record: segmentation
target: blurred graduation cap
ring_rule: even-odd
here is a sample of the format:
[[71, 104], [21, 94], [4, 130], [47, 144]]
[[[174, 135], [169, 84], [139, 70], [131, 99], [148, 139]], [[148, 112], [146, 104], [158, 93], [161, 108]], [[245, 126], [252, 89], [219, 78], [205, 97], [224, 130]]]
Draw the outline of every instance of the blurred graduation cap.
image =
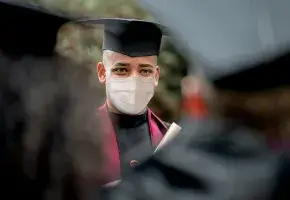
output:
[[57, 16], [46, 12], [34, 5], [29, 4], [19, 3], [22, 1], [10, 0], [0, 0], [0, 24], [1, 28], [0, 35], [0, 52], [13, 57], [20, 57], [26, 55], [40, 56], [43, 57], [52, 56], [54, 53], [54, 49], [57, 39], [57, 34], [60, 27], [65, 23], [69, 21], [69, 19], [61, 16]]
[[144, 7], [157, 19], [163, 24], [169, 27], [180, 37], [184, 39], [188, 42], [189, 49], [194, 55], [187, 56], [190, 59], [195, 59], [201, 67], [207, 79], [211, 81], [217, 88], [231, 90], [246, 92], [267, 90], [290, 85], [290, 28], [289, 24], [290, 12], [290, 1], [284, 0], [268, 1], [270, 0], [249, 1], [227, 0], [210, 0], [206, 1], [198, 0], [181, 0], [177, 1], [171, 0], [160, 0], [156, 1], [144, 0], [139, 0]]
[[147, 21], [132, 19], [108, 18], [104, 18], [100, 19], [94, 19], [79, 21], [83, 24], [95, 27], [97, 25], [104, 25], [103, 50], [109, 50], [123, 54], [132, 57], [150, 56], [155, 55], [159, 56], [160, 47], [163, 35], [168, 35], [166, 27], [159, 24]]

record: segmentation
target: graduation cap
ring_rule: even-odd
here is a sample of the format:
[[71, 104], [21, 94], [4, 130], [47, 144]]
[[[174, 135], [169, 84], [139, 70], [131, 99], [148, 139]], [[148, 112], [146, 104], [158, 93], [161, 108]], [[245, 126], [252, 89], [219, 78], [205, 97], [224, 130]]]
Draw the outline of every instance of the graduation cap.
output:
[[290, 1], [284, 0], [270, 1], [266, 0], [256, 1], [237, 1], [221, 0], [217, 1], [213, 0], [206, 1], [194, 0], [189, 1], [185, 0], [174, 1], [162, 0], [155, 1], [145, 0], [140, 0], [141, 4], [150, 11], [153, 16], [165, 25], [169, 27], [180, 37], [187, 41], [191, 53], [188, 57], [199, 65], [207, 79], [213, 83], [216, 87], [222, 89], [246, 92], [267, 90], [290, 85], [290, 28], [289, 24], [290, 12]]
[[25, 55], [41, 56], [42, 57], [52, 56], [54, 53], [54, 49], [57, 39], [57, 34], [60, 27], [65, 23], [69, 21], [69, 19], [64, 17], [52, 15], [47, 12], [45, 13], [41, 11], [43, 10], [34, 5], [27, 4], [23, 4], [19, 3], [21, 1], [9, 0], [0, 0], [0, 24], [1, 28], [0, 35], [0, 52], [13, 57], [21, 57]]
[[159, 55], [160, 47], [162, 39], [162, 35], [167, 35], [166, 27], [156, 23], [147, 21], [132, 19], [108, 18], [104, 18], [100, 19], [93, 19], [81, 21], [82, 24], [84, 24], [95, 27], [97, 25], [104, 25], [103, 50], [109, 50], [123, 54], [132, 57], [139, 57], [146, 56]]

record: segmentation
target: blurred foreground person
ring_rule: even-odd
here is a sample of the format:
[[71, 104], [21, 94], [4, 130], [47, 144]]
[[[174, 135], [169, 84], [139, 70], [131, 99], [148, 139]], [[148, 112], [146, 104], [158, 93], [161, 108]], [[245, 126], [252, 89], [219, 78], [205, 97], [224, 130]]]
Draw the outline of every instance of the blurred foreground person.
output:
[[0, 180], [1, 184], [0, 191], [0, 199], [4, 200], [25, 199], [51, 199], [55, 200], [64, 199], [85, 199], [92, 189], [98, 182], [101, 160], [97, 122], [94, 108], [100, 103], [96, 89], [89, 86], [88, 81], [90, 73], [88, 69], [73, 64], [63, 58], [57, 56], [54, 51], [58, 29], [69, 20], [67, 19], [40, 12], [34, 7], [28, 8], [28, 5], [14, 5], [12, 0], [6, 1], [0, 0], [0, 7], [0, 115]]
[[[195, 121], [189, 118], [184, 121], [182, 132], [177, 138], [136, 169], [136, 173], [130, 177], [124, 178], [119, 188], [111, 195], [111, 199], [154, 199], [235, 200], [274, 200], [290, 199], [290, 160], [289, 156], [290, 118], [290, 31], [289, 24], [290, 10], [290, 2], [281, 0], [275, 1], [229, 1], [225, 0], [217, 1], [201, 1], [197, 0], [187, 1], [152, 1], [142, 0], [152, 12], [162, 23], [179, 32], [181, 37], [187, 40], [192, 51], [196, 53], [199, 63], [203, 68], [204, 75], [211, 84], [207, 89], [206, 102], [209, 108], [211, 118]], [[273, 141], [278, 144], [273, 149]]]
[[139, 20], [129, 19], [107, 18], [83, 21], [81, 22], [95, 27], [99, 25], [104, 25], [103, 52], [103, 62], [99, 62], [97, 66], [97, 73], [100, 83], [106, 85], [106, 103], [98, 110], [104, 126], [102, 130], [104, 131], [106, 137], [105, 142], [107, 163], [103, 172], [108, 177], [103, 181], [106, 183], [119, 179], [135, 166], [152, 155], [154, 150], [157, 146], [166, 132], [170, 125], [163, 121], [148, 108], [148, 104], [155, 93], [155, 89], [158, 85], [159, 75], [161, 70], [157, 64], [157, 58], [159, 54], [161, 42], [164, 31], [162, 26], [151, 22]]

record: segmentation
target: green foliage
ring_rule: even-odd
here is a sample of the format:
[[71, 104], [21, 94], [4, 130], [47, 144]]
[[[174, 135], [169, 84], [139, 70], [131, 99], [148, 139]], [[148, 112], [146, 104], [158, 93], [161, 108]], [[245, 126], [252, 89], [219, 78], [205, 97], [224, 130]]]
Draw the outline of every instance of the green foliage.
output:
[[[159, 63], [161, 70], [161, 75], [158, 89], [157, 90], [155, 96], [150, 105], [153, 109], [156, 112], [165, 120], [170, 122], [177, 119], [179, 117], [181, 102], [180, 81], [187, 73], [188, 64], [181, 54], [178, 53], [172, 44], [170, 44], [170, 37], [164, 40], [163, 45], [159, 59]], [[59, 12], [64, 12], [71, 15], [96, 17], [112, 17], [129, 18], [153, 20], [151, 16], [141, 8], [139, 6], [135, 0], [30, 0], [30, 2], [44, 6], [45, 8]], [[101, 61], [102, 29], [93, 29], [74, 24], [68, 24], [61, 28], [58, 38], [58, 42], [56, 50], [61, 54], [82, 63], [84, 67], [91, 67], [93, 76], [92, 81], [93, 85], [98, 82], [95, 76], [95, 67], [97, 62]]]

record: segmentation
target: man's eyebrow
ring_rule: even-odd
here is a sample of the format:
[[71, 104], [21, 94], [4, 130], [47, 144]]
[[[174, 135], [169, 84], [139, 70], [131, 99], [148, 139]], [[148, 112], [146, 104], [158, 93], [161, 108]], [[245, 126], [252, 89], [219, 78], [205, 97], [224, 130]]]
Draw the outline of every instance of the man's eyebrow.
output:
[[149, 64], [139, 64], [139, 67], [144, 68], [149, 68], [147, 67], [152, 68], [153, 68], [153, 66]]
[[127, 63], [119, 62], [117, 63], [113, 66], [120, 67], [126, 67], [130, 66], [130, 63]]

